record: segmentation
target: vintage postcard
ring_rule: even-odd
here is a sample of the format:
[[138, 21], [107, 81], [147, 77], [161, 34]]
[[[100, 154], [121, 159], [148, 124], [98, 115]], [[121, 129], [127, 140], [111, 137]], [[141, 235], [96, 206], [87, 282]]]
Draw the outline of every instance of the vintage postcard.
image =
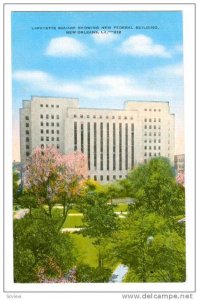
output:
[[60, 4], [4, 3], [4, 132], [5, 144], [4, 159], [5, 163], [4, 234], [4, 290], [11, 293], [34, 292], [114, 292], [116, 297], [123, 295], [144, 295], [154, 297], [155, 293], [180, 293], [190, 292], [190, 299], [195, 289], [195, 147], [195, 88], [194, 57], [195, 45], [195, 4], [165, 3], [137, 4], [128, 2], [124, 4], [116, 3]]

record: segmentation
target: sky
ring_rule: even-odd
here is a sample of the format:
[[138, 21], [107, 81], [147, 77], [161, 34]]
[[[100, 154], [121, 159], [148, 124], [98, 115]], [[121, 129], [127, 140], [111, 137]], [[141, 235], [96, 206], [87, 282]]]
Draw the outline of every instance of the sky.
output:
[[22, 105], [22, 100], [30, 100], [32, 96], [47, 96], [79, 98], [80, 107], [103, 108], [123, 108], [123, 103], [128, 100], [155, 101], [169, 101], [171, 112], [176, 114], [176, 141], [175, 150], [176, 154], [184, 153], [183, 78], [183, 50], [182, 13], [176, 11], [154, 12], [150, 11], [140, 12], [123, 12], [12, 12], [12, 86], [13, 108], [13, 160], [20, 161], [19, 140], [19, 109]]

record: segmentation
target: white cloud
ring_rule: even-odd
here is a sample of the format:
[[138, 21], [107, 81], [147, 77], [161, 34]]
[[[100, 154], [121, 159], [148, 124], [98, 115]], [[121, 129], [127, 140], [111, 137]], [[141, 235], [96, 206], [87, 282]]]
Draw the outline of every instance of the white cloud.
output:
[[45, 54], [47, 55], [59, 57], [67, 57], [71, 56], [73, 57], [80, 56], [84, 56], [87, 54], [88, 50], [88, 48], [83, 44], [77, 40], [73, 38], [69, 37], [60, 37], [51, 39], [48, 45]]
[[97, 34], [93, 34], [92, 36], [95, 42], [95, 43], [100, 44], [107, 44], [112, 42], [117, 39], [117, 35], [112, 33], [108, 33], [104, 34], [105, 33], [101, 33]]
[[135, 35], [130, 37], [122, 43], [121, 47], [118, 49], [123, 53], [128, 54], [134, 56], [155, 56], [169, 58], [171, 55], [163, 45], [157, 44], [149, 37], [145, 35], [139, 34], [141, 35]]

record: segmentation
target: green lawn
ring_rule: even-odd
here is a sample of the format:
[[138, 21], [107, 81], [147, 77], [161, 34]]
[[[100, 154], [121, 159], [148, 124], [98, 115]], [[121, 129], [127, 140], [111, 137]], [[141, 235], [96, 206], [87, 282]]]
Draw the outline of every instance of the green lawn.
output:
[[87, 237], [83, 237], [81, 234], [71, 233], [71, 236], [74, 242], [74, 243], [78, 250], [78, 262], [83, 264], [87, 264], [91, 266], [92, 267], [97, 267], [98, 263], [97, 250], [93, 245], [92, 243], [92, 239], [91, 239]]
[[120, 211], [124, 212], [127, 211], [128, 207], [128, 204], [122, 203], [118, 204], [114, 209], [115, 212], [122, 212]]
[[66, 220], [63, 226], [63, 228], [68, 228], [81, 227], [83, 223], [82, 224], [82, 220], [83, 216], [67, 216]]

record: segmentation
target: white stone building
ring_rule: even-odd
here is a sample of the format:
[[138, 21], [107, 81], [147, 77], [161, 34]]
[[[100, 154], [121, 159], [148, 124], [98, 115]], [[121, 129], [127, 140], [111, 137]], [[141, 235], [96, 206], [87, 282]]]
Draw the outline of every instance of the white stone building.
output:
[[80, 108], [78, 99], [70, 98], [38, 97], [32, 97], [31, 100], [23, 100], [23, 106], [20, 110], [20, 137], [21, 161], [24, 163], [35, 147], [40, 146], [53, 145], [58, 148], [61, 152], [66, 153], [76, 151], [81, 151], [87, 154], [90, 177], [96, 180], [103, 181], [111, 181], [117, 179], [125, 178], [129, 170], [139, 163], [145, 162], [152, 157], [161, 156], [169, 158], [172, 164], [174, 163], [174, 131], [175, 115], [170, 113], [169, 102], [145, 101], [126, 101], [124, 104], [124, 109], [108, 109]]

